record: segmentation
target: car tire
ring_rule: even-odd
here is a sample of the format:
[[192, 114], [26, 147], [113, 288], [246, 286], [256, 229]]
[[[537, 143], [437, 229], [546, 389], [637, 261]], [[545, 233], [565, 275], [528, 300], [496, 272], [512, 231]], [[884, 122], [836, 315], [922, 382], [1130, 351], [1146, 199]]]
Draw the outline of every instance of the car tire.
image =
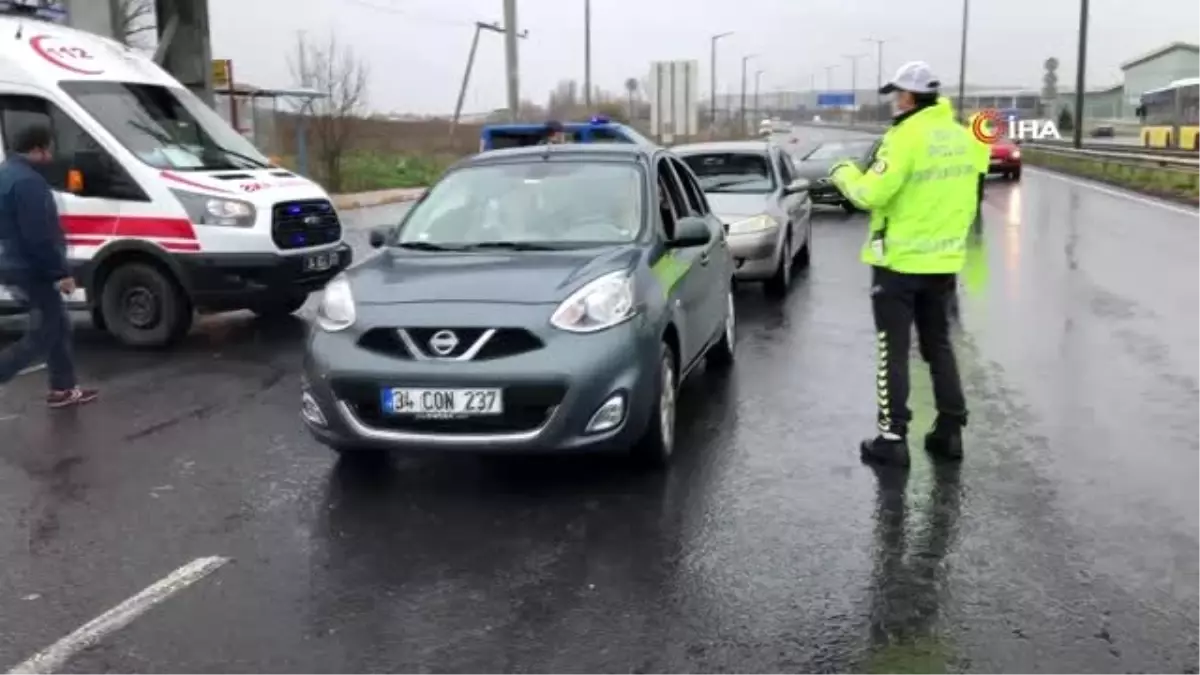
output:
[[780, 259], [774, 275], [763, 284], [767, 294], [773, 297], [780, 298], [786, 295], [792, 280], [792, 268], [794, 256], [789, 254], [792, 244], [790, 232], [784, 242], [784, 251], [780, 253]]
[[1021, 178], [1021, 170], [1017, 169], [1009, 174], [1009, 179], [1014, 182], [1019, 182]]
[[309, 295], [305, 294], [279, 298], [269, 302], [262, 302], [251, 309], [260, 318], [269, 319], [276, 319], [285, 318], [295, 313], [307, 302]]
[[674, 454], [676, 438], [678, 379], [678, 368], [676, 355], [667, 343], [663, 342], [660, 346], [660, 353], [649, 419], [646, 430], [633, 449], [633, 457], [640, 466], [652, 469], [660, 469], [668, 466]]
[[736, 342], [736, 316], [733, 286], [727, 291], [727, 306], [726, 315], [724, 319], [721, 338], [710, 349], [706, 355], [706, 364], [709, 368], [719, 370], [727, 369], [734, 363]]
[[193, 320], [193, 308], [182, 288], [166, 273], [156, 265], [133, 261], [119, 266], [107, 274], [100, 289], [100, 321], [109, 333], [124, 344], [135, 347], [166, 347], [187, 335]]
[[793, 266], [793, 270], [807, 271], [811, 265], [812, 234], [810, 229], [803, 246], [796, 252]]

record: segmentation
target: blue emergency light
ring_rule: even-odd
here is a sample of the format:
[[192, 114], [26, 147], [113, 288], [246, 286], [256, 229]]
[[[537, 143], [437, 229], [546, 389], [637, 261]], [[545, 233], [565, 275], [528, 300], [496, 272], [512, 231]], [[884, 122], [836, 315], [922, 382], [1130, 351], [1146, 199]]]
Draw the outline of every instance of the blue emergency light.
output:
[[589, 123], [595, 125], [609, 124], [612, 121], [607, 116], [601, 115], [595, 115], [590, 119]]

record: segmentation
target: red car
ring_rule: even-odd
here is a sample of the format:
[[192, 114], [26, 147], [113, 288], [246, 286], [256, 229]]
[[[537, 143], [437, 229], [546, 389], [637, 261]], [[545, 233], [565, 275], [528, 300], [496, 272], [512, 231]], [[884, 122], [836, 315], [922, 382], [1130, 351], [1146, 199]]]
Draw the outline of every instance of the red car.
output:
[[989, 175], [1000, 174], [1007, 180], [1020, 181], [1022, 164], [1021, 159], [1021, 153], [1018, 145], [1006, 139], [998, 139], [991, 147]]

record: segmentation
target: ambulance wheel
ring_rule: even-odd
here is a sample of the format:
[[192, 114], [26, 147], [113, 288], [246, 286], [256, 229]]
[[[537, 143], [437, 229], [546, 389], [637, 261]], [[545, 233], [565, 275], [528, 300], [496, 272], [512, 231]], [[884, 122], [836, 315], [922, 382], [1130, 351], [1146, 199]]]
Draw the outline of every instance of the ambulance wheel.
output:
[[139, 262], [129, 262], [118, 266], [106, 275], [100, 290], [100, 306], [101, 320], [111, 334], [124, 344], [135, 347], [161, 347], [169, 345], [184, 337], [191, 328], [193, 312], [190, 302], [178, 284], [156, 265]]
[[275, 299], [269, 302], [264, 302], [257, 305], [251, 309], [258, 316], [265, 319], [275, 319], [288, 317], [296, 312], [304, 305], [308, 298], [308, 293], [304, 294]]

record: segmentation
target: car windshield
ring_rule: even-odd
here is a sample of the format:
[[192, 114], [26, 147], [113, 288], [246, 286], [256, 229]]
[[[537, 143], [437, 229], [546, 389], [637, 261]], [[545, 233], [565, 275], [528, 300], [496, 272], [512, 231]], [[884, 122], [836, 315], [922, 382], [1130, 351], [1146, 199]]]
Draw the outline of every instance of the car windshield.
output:
[[630, 242], [638, 235], [644, 219], [644, 183], [642, 170], [632, 163], [573, 161], [543, 161], [540, 156], [528, 162], [467, 167], [447, 174], [410, 213], [394, 238], [393, 245], [412, 248], [572, 248]]
[[819, 146], [807, 155], [803, 160], [832, 160], [862, 157], [872, 145], [871, 140], [862, 142], [842, 142], [826, 143]]
[[120, 142], [142, 161], [156, 168], [179, 170], [224, 170], [268, 167], [271, 163], [254, 146], [234, 130], [216, 113], [187, 89], [140, 83], [85, 81], [61, 82], [62, 88]]
[[770, 166], [768, 157], [764, 154], [755, 152], [714, 152], [682, 155], [682, 159], [691, 169], [696, 176], [702, 190], [709, 193], [739, 193], [762, 194], [773, 192], [776, 188], [776, 181]]

